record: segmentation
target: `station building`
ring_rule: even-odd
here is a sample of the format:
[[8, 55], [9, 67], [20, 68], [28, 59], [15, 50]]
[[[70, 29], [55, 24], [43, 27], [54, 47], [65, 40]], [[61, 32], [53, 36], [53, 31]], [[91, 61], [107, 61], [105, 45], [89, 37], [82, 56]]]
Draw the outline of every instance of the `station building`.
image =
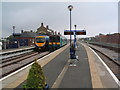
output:
[[[42, 22], [41, 25], [38, 29], [37, 27], [37, 31], [29, 30], [21, 30], [21, 33], [13, 33], [12, 37], [14, 37], [10, 40], [11, 43], [12, 40], [12, 43], [9, 44], [11, 44], [15, 42], [13, 41], [19, 41], [15, 44], [19, 45], [16, 47], [23, 46], [34, 46], [35, 38], [36, 36], [41, 35], [54, 35], [54, 30], [50, 29], [49, 28], [47, 24], [46, 28]], [[12, 45], [9, 46], [16, 46], [14, 44]]]
[[42, 22], [41, 25], [37, 30], [36, 33], [39, 35], [53, 35], [54, 34], [54, 30], [48, 28], [50, 27], [47, 25], [46, 28]]
[[19, 46], [33, 46], [34, 45], [35, 37], [37, 34], [38, 33], [31, 31], [33, 30], [29, 31], [25, 31], [21, 30], [21, 35], [18, 37], [15, 38], [18, 40], [19, 44]]

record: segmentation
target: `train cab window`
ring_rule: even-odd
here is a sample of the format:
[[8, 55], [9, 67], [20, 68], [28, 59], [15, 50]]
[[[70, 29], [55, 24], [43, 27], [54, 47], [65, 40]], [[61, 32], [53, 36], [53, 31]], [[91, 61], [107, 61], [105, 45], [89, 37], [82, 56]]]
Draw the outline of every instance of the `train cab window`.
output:
[[58, 35], [56, 38], [56, 42], [60, 42], [60, 37]]
[[54, 39], [51, 35], [50, 37], [50, 42], [53, 42], [54, 40]]
[[60, 37], [56, 35], [52, 36], [50, 36], [50, 42], [60, 42]]
[[36, 38], [36, 42], [39, 43], [44, 43], [45, 42], [45, 38]]

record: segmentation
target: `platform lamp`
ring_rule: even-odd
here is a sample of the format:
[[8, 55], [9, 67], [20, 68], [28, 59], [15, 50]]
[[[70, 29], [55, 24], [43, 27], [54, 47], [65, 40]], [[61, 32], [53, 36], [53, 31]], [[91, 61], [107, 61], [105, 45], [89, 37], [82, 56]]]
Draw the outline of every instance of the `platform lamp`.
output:
[[71, 5], [69, 5], [68, 8], [70, 12], [70, 58], [72, 58], [72, 53], [73, 53], [72, 49], [71, 40], [72, 39], [71, 36], [72, 32], [71, 31], [71, 12], [73, 8], [73, 6]]
[[70, 12], [70, 49], [71, 47], [71, 38], [72, 40], [71, 35], [71, 12], [73, 8], [73, 6], [71, 5], [69, 5], [68, 8]]

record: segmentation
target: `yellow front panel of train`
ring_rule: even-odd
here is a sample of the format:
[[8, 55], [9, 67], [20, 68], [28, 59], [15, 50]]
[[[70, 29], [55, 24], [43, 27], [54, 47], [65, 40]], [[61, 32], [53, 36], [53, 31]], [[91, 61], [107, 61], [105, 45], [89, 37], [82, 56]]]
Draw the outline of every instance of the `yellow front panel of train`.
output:
[[[40, 43], [42, 42], [38, 43], [35, 41], [35, 44], [39, 47], [40, 47], [44, 46], [45, 42]], [[43, 36], [37, 36], [36, 39], [39, 38], [46, 38]]]
[[46, 43], [36, 43], [37, 46], [41, 47]]

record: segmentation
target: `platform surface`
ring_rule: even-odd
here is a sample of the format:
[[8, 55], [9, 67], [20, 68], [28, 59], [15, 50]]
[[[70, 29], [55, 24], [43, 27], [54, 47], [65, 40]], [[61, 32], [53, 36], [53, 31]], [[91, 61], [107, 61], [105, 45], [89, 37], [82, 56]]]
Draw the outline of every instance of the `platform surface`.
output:
[[[79, 58], [79, 63], [78, 61], [77, 66], [71, 66], [67, 65], [68, 67], [61, 81], [58, 86], [54, 88], [92, 88], [92, 84], [91, 79], [90, 70], [88, 60], [87, 54], [84, 47], [80, 45], [79, 46], [79, 47], [76, 53], [77, 54]], [[43, 70], [46, 77], [46, 81], [49, 85], [51, 88], [53, 85], [56, 81], [58, 77], [62, 71], [63, 69], [66, 65], [70, 59], [69, 56], [69, 47], [66, 49], [61, 53], [57, 56], [51, 61], [43, 67]], [[23, 85], [21, 85], [17, 87], [19, 87], [19, 88]]]
[[76, 55], [78, 56], [78, 60], [80, 60], [76, 62], [76, 66], [68, 66], [68, 68], [64, 76], [63, 80], [62, 80], [60, 85], [59, 88], [92, 88], [92, 85], [91, 78], [89, 65], [88, 58], [85, 48], [81, 45], [79, 43], [79, 47], [77, 48]]

